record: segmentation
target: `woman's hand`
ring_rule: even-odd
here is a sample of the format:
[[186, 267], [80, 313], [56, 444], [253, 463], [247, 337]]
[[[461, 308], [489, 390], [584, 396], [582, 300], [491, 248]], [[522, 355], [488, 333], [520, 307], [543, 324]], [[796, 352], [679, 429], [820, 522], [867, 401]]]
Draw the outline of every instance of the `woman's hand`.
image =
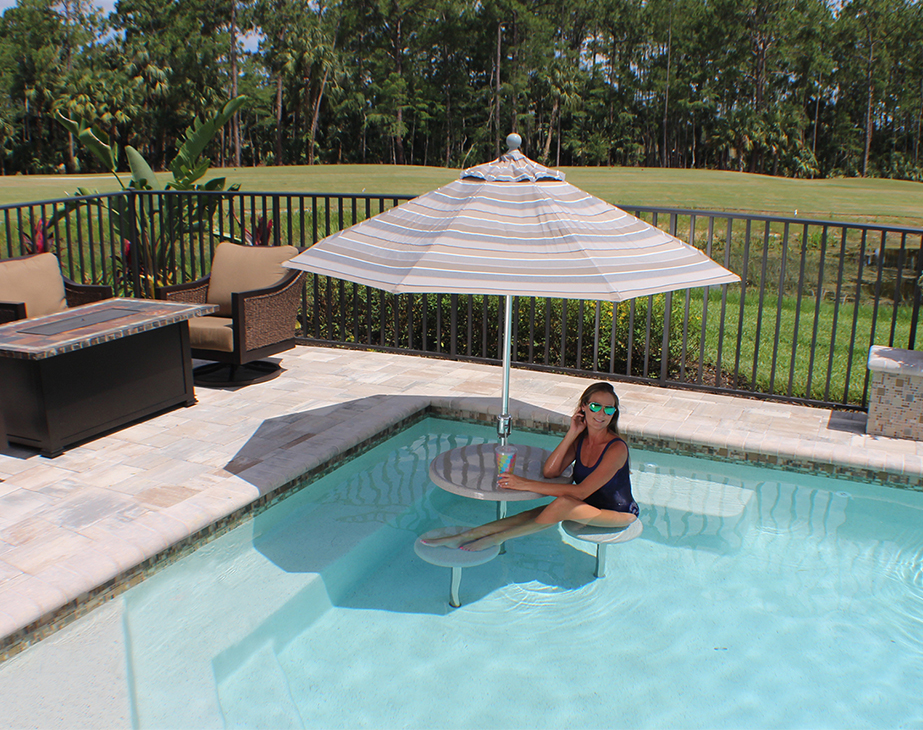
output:
[[509, 489], [521, 491], [531, 491], [531, 487], [529, 485], [527, 480], [517, 475], [508, 472], [498, 476], [498, 486], [503, 489]]
[[586, 428], [586, 420], [582, 408], [579, 408], [574, 414], [571, 419], [570, 430], [575, 436], [583, 432]]

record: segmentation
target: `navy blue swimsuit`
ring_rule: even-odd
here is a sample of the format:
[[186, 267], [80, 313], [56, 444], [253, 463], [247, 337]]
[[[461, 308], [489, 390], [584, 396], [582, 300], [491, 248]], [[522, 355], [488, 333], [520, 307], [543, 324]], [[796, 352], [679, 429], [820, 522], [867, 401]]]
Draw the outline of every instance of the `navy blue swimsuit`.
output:
[[[639, 508], [631, 493], [629, 461], [627, 457], [626, 462], [616, 473], [613, 478], [599, 489], [583, 500], [587, 503], [597, 508], [621, 512], [627, 512], [639, 516]], [[622, 439], [617, 437], [608, 443], [597, 461], [591, 468], [581, 462], [581, 450], [584, 439], [582, 435], [577, 441], [576, 456], [573, 468], [573, 482], [578, 485], [591, 474], [598, 466], [610, 446], [617, 442], [625, 443]]]

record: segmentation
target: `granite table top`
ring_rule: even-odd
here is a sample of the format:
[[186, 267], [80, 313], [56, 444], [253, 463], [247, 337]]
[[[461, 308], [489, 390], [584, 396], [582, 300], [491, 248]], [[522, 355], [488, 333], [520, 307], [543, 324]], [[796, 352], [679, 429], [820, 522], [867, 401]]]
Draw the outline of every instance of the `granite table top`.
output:
[[39, 360], [74, 351], [217, 312], [218, 306], [138, 299], [115, 298], [80, 306], [54, 314], [11, 322], [0, 326], [0, 357]]

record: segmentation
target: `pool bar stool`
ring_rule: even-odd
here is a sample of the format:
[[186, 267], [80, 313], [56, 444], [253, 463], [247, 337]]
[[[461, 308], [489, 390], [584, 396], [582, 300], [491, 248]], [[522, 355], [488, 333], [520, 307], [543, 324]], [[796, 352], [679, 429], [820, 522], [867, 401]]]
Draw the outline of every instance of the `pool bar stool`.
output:
[[450, 527], [433, 530], [421, 535], [416, 541], [414, 547], [415, 553], [424, 561], [437, 566], [451, 568], [449, 604], [456, 608], [461, 606], [459, 596], [462, 568], [467, 567], [472, 567], [483, 564], [497, 557], [500, 551], [499, 545], [481, 551], [467, 551], [449, 547], [425, 545], [422, 540], [460, 533], [469, 528], [462, 527]]
[[587, 525], [572, 521], [561, 522], [564, 532], [570, 536], [583, 541], [596, 544], [596, 566], [594, 575], [599, 578], [605, 577], [607, 566], [607, 549], [610, 544], [626, 542], [638, 537], [643, 531], [641, 520], [637, 519], [624, 528], [617, 530], [613, 528]]

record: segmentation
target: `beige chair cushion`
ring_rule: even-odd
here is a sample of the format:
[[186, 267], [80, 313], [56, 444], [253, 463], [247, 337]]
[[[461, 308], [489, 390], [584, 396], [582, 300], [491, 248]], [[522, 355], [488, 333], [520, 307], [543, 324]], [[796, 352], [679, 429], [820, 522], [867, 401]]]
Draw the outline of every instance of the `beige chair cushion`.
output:
[[234, 352], [234, 341], [232, 325], [233, 320], [229, 318], [210, 316], [189, 319], [190, 344], [192, 348]]
[[37, 317], [62, 311], [67, 309], [65, 289], [58, 259], [52, 252], [22, 258], [0, 261], [0, 302], [25, 302], [27, 318]]
[[278, 283], [293, 270], [281, 266], [286, 261], [297, 255], [298, 251], [294, 246], [266, 247], [245, 246], [226, 242], [218, 245], [213, 259], [206, 302], [220, 306], [217, 315], [227, 317], [232, 316], [231, 305], [231, 293], [242, 292], [266, 288]]

